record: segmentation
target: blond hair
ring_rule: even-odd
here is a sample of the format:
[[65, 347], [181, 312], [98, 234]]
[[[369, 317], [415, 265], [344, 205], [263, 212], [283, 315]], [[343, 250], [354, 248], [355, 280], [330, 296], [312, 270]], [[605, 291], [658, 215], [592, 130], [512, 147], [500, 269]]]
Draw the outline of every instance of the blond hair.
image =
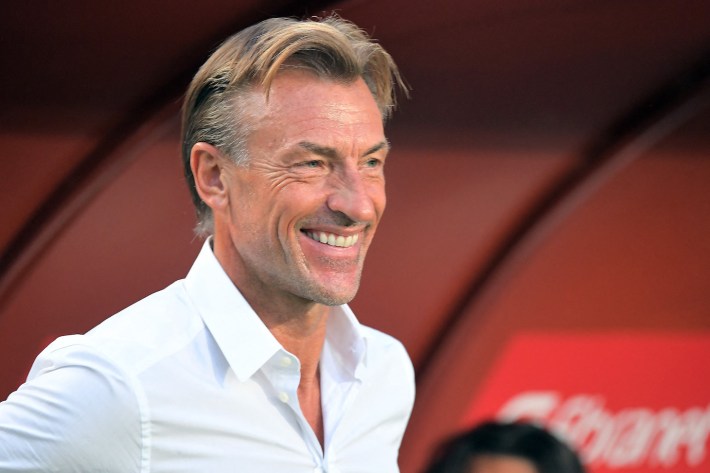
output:
[[189, 86], [183, 105], [182, 128], [182, 156], [185, 173], [198, 217], [197, 233], [203, 235], [211, 233], [213, 225], [211, 209], [202, 201], [197, 192], [190, 165], [190, 153], [195, 143], [204, 142], [214, 145], [238, 164], [244, 164], [248, 159], [245, 144], [249, 129], [239, 116], [240, 94], [253, 86], [261, 86], [268, 97], [270, 86], [276, 75], [285, 68], [296, 68], [308, 71], [320, 77], [347, 82], [362, 78], [370, 89], [384, 120], [388, 118], [396, 103], [396, 87], [407, 94], [407, 89], [391, 56], [364, 32], [352, 23], [336, 16], [303, 20], [288, 18], [272, 18], [247, 28], [230, 37], [216, 50], [199, 70]]

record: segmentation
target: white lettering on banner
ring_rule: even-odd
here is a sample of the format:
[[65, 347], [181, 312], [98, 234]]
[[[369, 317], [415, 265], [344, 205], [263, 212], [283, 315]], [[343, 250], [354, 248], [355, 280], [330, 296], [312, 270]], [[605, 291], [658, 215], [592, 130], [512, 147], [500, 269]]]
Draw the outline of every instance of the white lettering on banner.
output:
[[509, 400], [500, 410], [497, 417], [501, 420], [508, 421], [527, 419], [542, 424], [576, 447], [587, 464], [605, 465], [611, 469], [643, 466], [669, 468], [681, 463], [691, 467], [700, 465], [706, 457], [707, 442], [710, 434], [710, 406], [689, 408], [684, 411], [669, 406], [657, 411], [643, 407], [630, 407], [613, 412], [605, 406], [604, 396], [588, 394], [577, 394], [564, 399], [557, 391], [532, 391], [521, 393]]

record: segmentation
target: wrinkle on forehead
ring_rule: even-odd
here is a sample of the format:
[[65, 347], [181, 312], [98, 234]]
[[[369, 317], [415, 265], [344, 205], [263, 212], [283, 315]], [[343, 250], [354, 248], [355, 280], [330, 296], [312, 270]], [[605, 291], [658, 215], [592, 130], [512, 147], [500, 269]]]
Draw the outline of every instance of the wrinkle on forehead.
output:
[[255, 146], [264, 150], [268, 149], [275, 151], [280, 148], [298, 146], [302, 142], [310, 142], [320, 146], [338, 149], [340, 154], [365, 155], [367, 150], [379, 147], [386, 142], [382, 118], [376, 103], [367, 85], [360, 79], [350, 82], [335, 81], [321, 78], [302, 72], [287, 72], [275, 78], [272, 84], [271, 94], [268, 99], [261, 89], [255, 87], [248, 91], [242, 102], [242, 114], [251, 130], [248, 147]]

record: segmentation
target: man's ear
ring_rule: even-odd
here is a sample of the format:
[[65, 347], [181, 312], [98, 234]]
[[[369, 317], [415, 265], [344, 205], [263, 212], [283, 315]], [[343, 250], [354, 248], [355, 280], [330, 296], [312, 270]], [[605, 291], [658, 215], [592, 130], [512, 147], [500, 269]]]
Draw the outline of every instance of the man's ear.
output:
[[215, 212], [225, 208], [228, 204], [228, 187], [225, 173], [225, 169], [228, 159], [214, 146], [204, 142], [198, 142], [192, 148], [190, 156], [190, 164], [194, 179], [197, 192], [202, 200]]

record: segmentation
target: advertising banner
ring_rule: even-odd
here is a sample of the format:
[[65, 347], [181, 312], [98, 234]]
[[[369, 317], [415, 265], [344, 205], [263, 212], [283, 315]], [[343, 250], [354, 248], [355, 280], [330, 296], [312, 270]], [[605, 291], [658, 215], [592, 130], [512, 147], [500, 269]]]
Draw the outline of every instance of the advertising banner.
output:
[[539, 423], [565, 440], [578, 451], [591, 473], [710, 473], [708, 442], [710, 431], [710, 334], [648, 334], [644, 333], [558, 334], [526, 333], [513, 337], [495, 364], [466, 414], [464, 428], [490, 418], [507, 421], [527, 420]]

